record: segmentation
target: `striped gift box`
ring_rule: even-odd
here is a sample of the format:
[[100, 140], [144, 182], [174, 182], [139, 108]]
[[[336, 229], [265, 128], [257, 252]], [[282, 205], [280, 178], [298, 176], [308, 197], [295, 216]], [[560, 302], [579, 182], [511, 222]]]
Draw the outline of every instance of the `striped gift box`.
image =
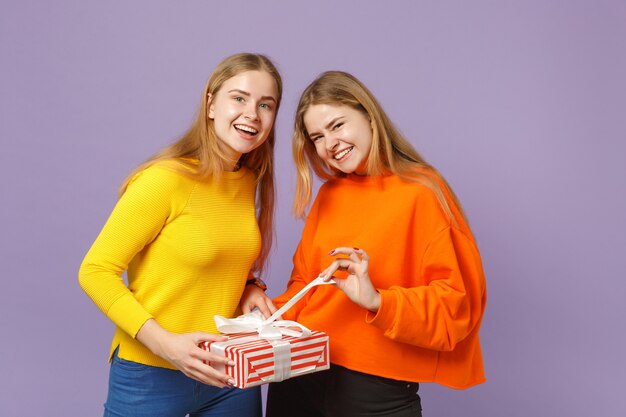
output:
[[280, 340], [268, 340], [262, 339], [256, 334], [243, 334], [229, 335], [229, 340], [224, 342], [204, 342], [199, 345], [204, 349], [227, 357], [235, 361], [235, 366], [213, 365], [215, 369], [228, 374], [235, 382], [234, 386], [241, 388], [246, 388], [277, 381], [327, 369], [329, 368], [329, 344], [328, 337], [324, 332], [312, 331], [309, 337], [293, 337], [284, 335]]

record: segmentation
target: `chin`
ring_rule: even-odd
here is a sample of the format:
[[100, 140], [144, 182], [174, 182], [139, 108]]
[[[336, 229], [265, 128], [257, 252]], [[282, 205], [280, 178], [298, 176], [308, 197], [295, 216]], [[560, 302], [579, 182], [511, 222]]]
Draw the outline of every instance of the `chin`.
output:
[[252, 146], [248, 146], [242, 147], [237, 151], [241, 153], [242, 154], [246, 154], [251, 152], [260, 147], [260, 144], [257, 143]]
[[352, 174], [356, 173], [357, 168], [355, 167], [336, 167], [337, 170], [345, 174]]

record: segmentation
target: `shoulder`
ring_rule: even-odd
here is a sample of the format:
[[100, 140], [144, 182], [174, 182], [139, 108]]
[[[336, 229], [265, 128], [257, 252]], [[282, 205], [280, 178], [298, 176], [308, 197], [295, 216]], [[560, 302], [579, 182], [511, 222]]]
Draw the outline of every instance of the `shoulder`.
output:
[[429, 205], [441, 215], [449, 226], [471, 237], [472, 233], [466, 219], [459, 201], [445, 179], [435, 170], [431, 169], [421, 169], [414, 172], [415, 177], [410, 176], [410, 181], [416, 181], [420, 187], [419, 195], [422, 202]]
[[359, 176], [351, 175], [344, 177], [339, 177], [330, 179], [323, 183], [320, 187], [317, 194], [318, 199], [327, 197], [331, 198], [334, 194], [339, 193], [343, 195], [369, 195], [378, 196], [382, 198], [399, 198], [399, 201], [414, 200], [417, 198], [429, 202], [436, 202], [437, 198], [433, 186], [440, 183], [437, 177], [413, 174], [403, 176], [392, 174], [393, 175], [375, 176]]
[[[454, 224], [449, 213], [453, 203], [445, 188], [445, 184], [437, 174], [432, 172], [412, 172], [406, 175], [391, 175], [383, 177], [381, 189], [384, 189], [384, 198], [381, 202], [381, 210], [391, 210], [397, 216], [403, 213], [410, 218], [411, 223], [422, 229], [427, 229], [434, 233], [439, 230], [447, 228]], [[388, 207], [383, 206], [390, 203], [392, 204]]]
[[433, 205], [438, 205], [437, 191], [438, 189], [443, 191], [441, 183], [438, 177], [434, 177], [427, 175], [419, 175], [411, 177], [403, 178], [395, 176], [395, 184], [399, 191], [419, 200], [420, 201]]
[[136, 173], [132, 180], [134, 181], [140, 178], [151, 178], [172, 181], [181, 181], [189, 177], [192, 173], [191, 168], [181, 162], [174, 160], [166, 160], [162, 161], [159, 161]]
[[[126, 192], [133, 190], [138, 191], [165, 193], [187, 192], [195, 185], [195, 180], [190, 176], [191, 170], [181, 163], [174, 160], [166, 160], [155, 163], [136, 173], [130, 181]], [[186, 169], [189, 174], [185, 174]]]
[[392, 175], [389, 183], [402, 191], [434, 205], [440, 205], [442, 199], [449, 203], [451, 199], [447, 185], [444, 179], [434, 170], [426, 168], [415, 168], [400, 175]]

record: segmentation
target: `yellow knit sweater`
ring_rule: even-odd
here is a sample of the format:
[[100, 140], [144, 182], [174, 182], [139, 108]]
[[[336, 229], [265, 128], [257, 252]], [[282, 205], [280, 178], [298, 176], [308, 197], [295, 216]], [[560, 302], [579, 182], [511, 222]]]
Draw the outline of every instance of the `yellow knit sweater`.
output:
[[[217, 333], [213, 318], [215, 314], [230, 317], [236, 315], [239, 302], [251, 267], [260, 252], [261, 240], [255, 214], [255, 179], [253, 173], [244, 168], [236, 172], [224, 172], [219, 180], [197, 181], [172, 169], [174, 162], [165, 162], [152, 166], [137, 174], [117, 204], [101, 232], [84, 259], [79, 272], [80, 285], [93, 301], [117, 326], [111, 346], [111, 353], [119, 346], [119, 357], [148, 365], [175, 369], [170, 363], [153, 354], [134, 337], [146, 320], [153, 318], [168, 331], [178, 333], [200, 331]], [[122, 274], [127, 269], [128, 286], [124, 284]]]

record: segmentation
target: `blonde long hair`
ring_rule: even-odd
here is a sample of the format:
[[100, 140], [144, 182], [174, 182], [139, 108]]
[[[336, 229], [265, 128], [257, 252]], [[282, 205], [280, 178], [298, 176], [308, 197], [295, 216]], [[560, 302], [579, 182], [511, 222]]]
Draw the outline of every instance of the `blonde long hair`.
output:
[[450, 195], [464, 221], [466, 221], [461, 205], [449, 185], [433, 166], [427, 163], [395, 127], [373, 94], [355, 77], [348, 73], [339, 71], [329, 71], [323, 73], [305, 89], [300, 99], [296, 113], [292, 149], [297, 172], [296, 191], [293, 206], [293, 212], [298, 217], [304, 217], [312, 196], [311, 168], [320, 179], [326, 180], [347, 175], [327, 165], [318, 157], [313, 141], [309, 138], [304, 121], [304, 116], [310, 106], [319, 104], [336, 105], [345, 105], [362, 112], [372, 121], [372, 143], [366, 166], [367, 175], [384, 175], [395, 174], [404, 179], [423, 184], [434, 192], [443, 210], [449, 217], [454, 225], [458, 225], [445, 193]]
[[[119, 191], [120, 196], [125, 192], [129, 184], [137, 173], [160, 161], [176, 159], [183, 165], [176, 170], [184, 174], [198, 179], [219, 178], [225, 165], [229, 160], [219, 147], [213, 121], [207, 117], [207, 99], [209, 95], [215, 96], [226, 80], [246, 71], [262, 71], [272, 75], [278, 91], [276, 113], [282, 97], [282, 79], [274, 64], [264, 55], [248, 53], [239, 53], [226, 58], [217, 66], [208, 80], [203, 92], [199, 109], [195, 120], [185, 134], [174, 143], [163, 149], [135, 168], [122, 184]], [[241, 156], [239, 164], [246, 167], [255, 173], [257, 186], [256, 204], [257, 208], [257, 217], [262, 239], [262, 249], [252, 269], [254, 273], [261, 273], [269, 254], [273, 239], [273, 225], [275, 198], [274, 167], [275, 127], [273, 127], [264, 143], [252, 151]]]

